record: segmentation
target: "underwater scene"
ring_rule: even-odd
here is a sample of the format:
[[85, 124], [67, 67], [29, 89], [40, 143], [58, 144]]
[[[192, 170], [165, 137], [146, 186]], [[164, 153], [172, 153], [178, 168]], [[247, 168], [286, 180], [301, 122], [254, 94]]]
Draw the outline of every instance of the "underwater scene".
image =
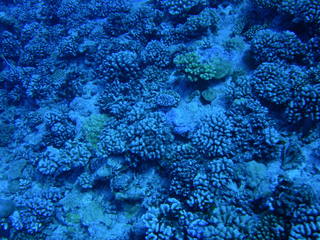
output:
[[320, 240], [320, 0], [0, 0], [0, 240]]

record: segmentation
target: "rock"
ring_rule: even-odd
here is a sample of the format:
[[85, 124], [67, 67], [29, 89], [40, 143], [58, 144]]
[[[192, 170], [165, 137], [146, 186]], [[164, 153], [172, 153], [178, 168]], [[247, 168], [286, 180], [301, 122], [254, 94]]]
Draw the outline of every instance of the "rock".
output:
[[202, 92], [201, 94], [204, 99], [209, 102], [211, 102], [217, 97], [217, 93], [213, 88], [209, 88], [203, 91]]
[[10, 216], [15, 210], [15, 206], [13, 202], [13, 201], [10, 200], [0, 199], [0, 218], [5, 218]]

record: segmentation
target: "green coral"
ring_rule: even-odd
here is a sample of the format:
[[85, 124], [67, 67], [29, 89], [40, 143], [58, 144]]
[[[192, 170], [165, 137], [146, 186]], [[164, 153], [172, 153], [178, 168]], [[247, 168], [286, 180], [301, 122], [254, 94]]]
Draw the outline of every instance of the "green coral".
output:
[[106, 123], [109, 119], [109, 116], [104, 114], [93, 114], [87, 119], [86, 120], [83, 125], [81, 130], [83, 135], [87, 142], [91, 144], [93, 147], [97, 147], [96, 146], [99, 141], [99, 138], [102, 131]]
[[230, 74], [231, 72], [231, 67], [230, 63], [220, 58], [213, 58], [206, 61], [201, 61], [199, 55], [194, 52], [190, 53], [181, 54], [175, 57], [174, 62], [177, 67], [179, 71], [183, 73], [189, 81], [193, 82], [202, 81], [207, 81], [215, 79], [221, 79]]
[[214, 77], [214, 73], [212, 69], [211, 70], [210, 65], [201, 63], [199, 57], [196, 53], [185, 53], [187, 54], [182, 54], [177, 56], [174, 60], [174, 62], [180, 71], [185, 74], [185, 75], [189, 81], [194, 82], [202, 80], [209, 80], [213, 78]]

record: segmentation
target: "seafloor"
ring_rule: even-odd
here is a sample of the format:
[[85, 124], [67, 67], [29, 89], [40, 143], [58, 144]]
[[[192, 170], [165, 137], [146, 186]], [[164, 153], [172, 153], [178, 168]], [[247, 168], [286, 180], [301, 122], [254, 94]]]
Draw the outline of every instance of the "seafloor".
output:
[[0, 240], [294, 240], [320, 240], [320, 125], [320, 0], [152, 0], [148, 1], [102, 0], [1, 0], [0, 8]]

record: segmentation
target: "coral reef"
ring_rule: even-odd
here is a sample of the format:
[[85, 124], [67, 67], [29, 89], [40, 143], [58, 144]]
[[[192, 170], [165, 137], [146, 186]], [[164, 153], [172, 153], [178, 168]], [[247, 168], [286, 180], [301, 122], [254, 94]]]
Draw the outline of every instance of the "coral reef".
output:
[[209, 157], [218, 157], [229, 156], [233, 154], [233, 150], [235, 146], [232, 141], [234, 128], [231, 121], [224, 114], [220, 114], [215, 116], [215, 115], [207, 117], [206, 119], [202, 121], [200, 128], [196, 131], [192, 137], [192, 141], [194, 145], [198, 148], [201, 153]]
[[318, 0], [108, 0], [5, 0], [0, 3], [0, 239], [7, 240], [35, 239], [44, 240], [126, 240], [137, 239], [160, 240], [311, 240], [320, 238], [319, 216], [320, 170], [319, 146], [320, 142], [320, 4]]
[[201, 81], [206, 81], [219, 79], [223, 78], [230, 73], [231, 68], [227, 61], [223, 60], [219, 58], [210, 59], [209, 61], [203, 62], [201, 61], [199, 56], [195, 53], [188, 53], [182, 54], [177, 56], [174, 60], [175, 64], [181, 72], [185, 75], [188, 80], [192, 82]]
[[265, 30], [261, 30], [256, 33], [251, 45], [251, 49], [253, 53], [254, 58], [258, 63], [269, 62], [273, 62], [283, 60], [290, 62], [301, 62], [306, 52], [306, 47], [304, 43], [298, 38], [294, 32], [286, 31], [282, 32], [278, 32], [267, 29]]
[[163, 5], [170, 15], [175, 16], [177, 16], [187, 14], [193, 10], [193, 9], [202, 7], [206, 5], [206, 1], [202, 0], [193, 0], [189, 1], [185, 0], [176, 0], [164, 1], [164, 0], [159, 2]]

